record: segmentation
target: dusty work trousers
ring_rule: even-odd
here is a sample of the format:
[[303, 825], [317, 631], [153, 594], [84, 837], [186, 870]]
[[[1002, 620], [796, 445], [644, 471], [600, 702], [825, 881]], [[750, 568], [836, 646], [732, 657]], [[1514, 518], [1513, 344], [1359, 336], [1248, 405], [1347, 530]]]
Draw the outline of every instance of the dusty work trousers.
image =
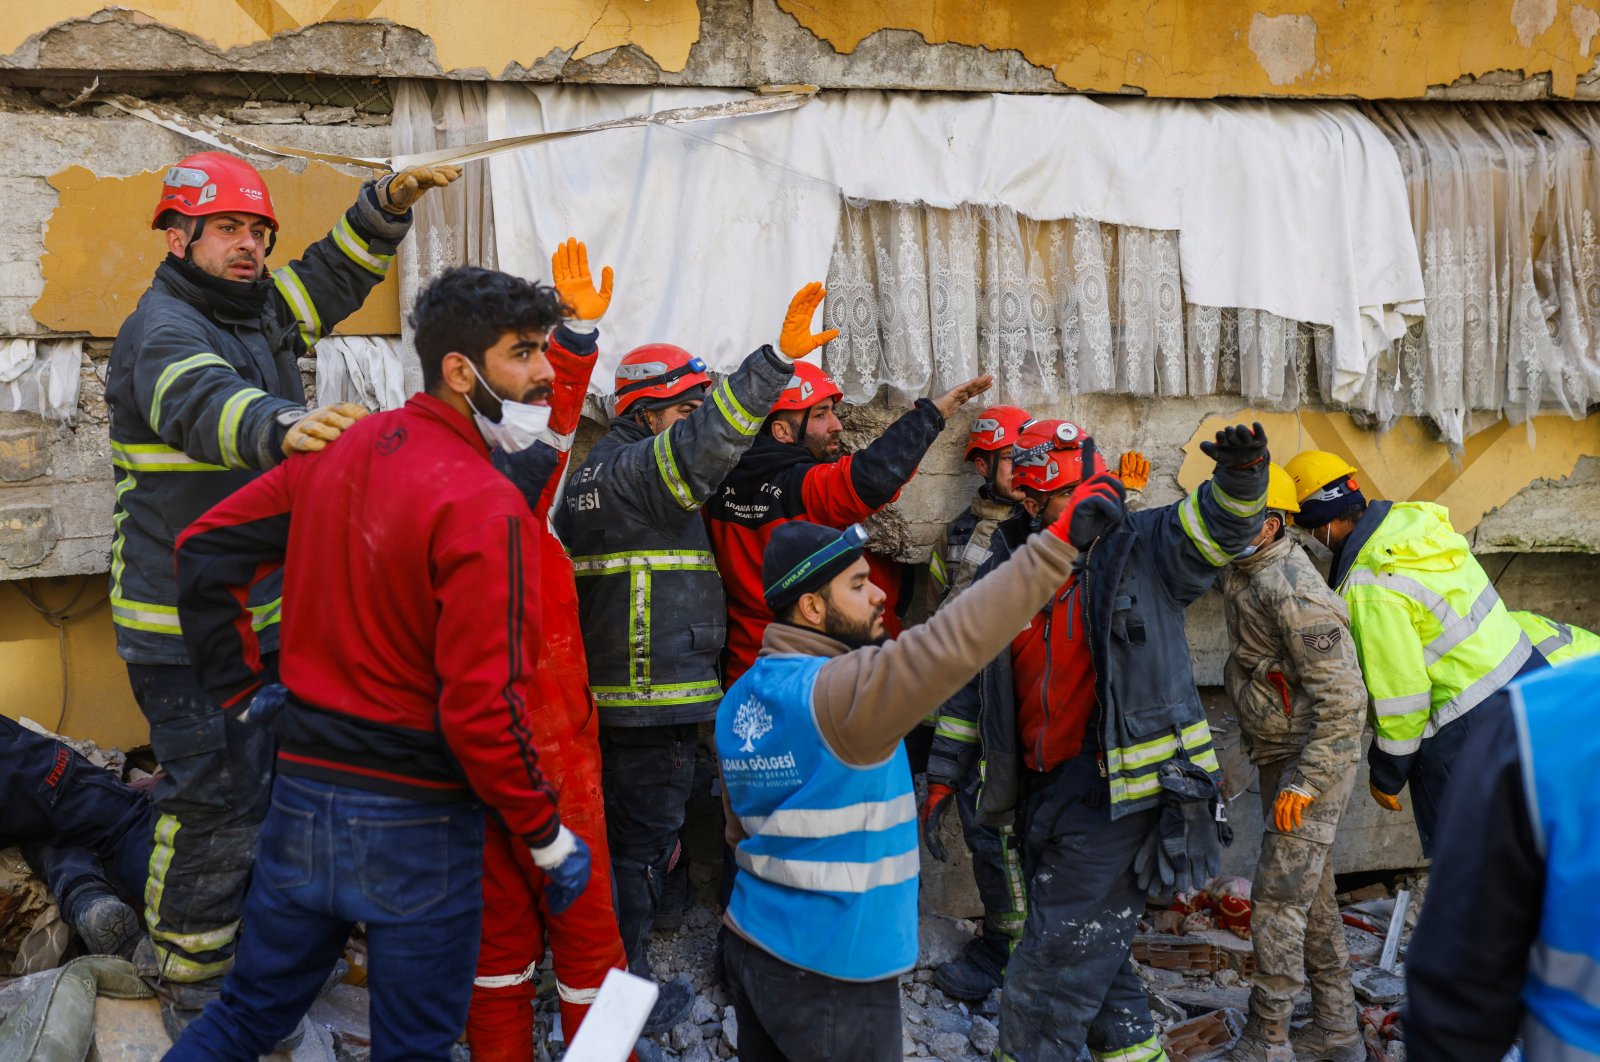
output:
[[1280, 789], [1294, 779], [1297, 761], [1291, 758], [1258, 764], [1262, 810], [1266, 828], [1253, 890], [1251, 924], [1256, 963], [1250, 1008], [1263, 1019], [1288, 1021], [1296, 995], [1309, 980], [1315, 1024], [1335, 1033], [1357, 1030], [1357, 1013], [1342, 919], [1335, 900], [1334, 871], [1330, 854], [1337, 827], [1348, 802], [1358, 770], [1353, 762], [1338, 782], [1304, 809], [1301, 827], [1291, 833], [1278, 832], [1273, 821], [1273, 807]]
[[544, 903], [545, 874], [533, 862], [528, 847], [491, 817], [486, 825], [483, 858], [483, 914], [476, 972], [467, 1022], [467, 1039], [475, 1062], [532, 1062], [535, 1056], [533, 1003], [538, 987], [536, 968], [548, 941], [556, 975], [565, 1040], [570, 1044], [609, 970], [627, 966], [612, 906], [603, 824], [563, 808], [563, 822], [589, 844], [592, 861], [591, 880], [582, 895], [560, 915], [551, 917]]
[[[954, 798], [962, 827], [964, 839], [971, 854], [973, 875], [984, 909], [984, 937], [997, 945], [1001, 941], [1006, 952], [1021, 938], [1026, 915], [1026, 893], [1020, 849], [1014, 830], [1007, 828], [1003, 830], [984, 825], [979, 821], [976, 808], [978, 781], [975, 776]], [[1000, 948], [995, 948], [996, 956], [1002, 953]]]
[[1023, 855], [1028, 901], [1024, 934], [1007, 967], [1000, 1012], [1000, 1055], [1018, 1062], [1075, 1062], [1085, 1044], [1096, 1059], [1116, 1058], [1116, 1062], [1157, 1062], [1166, 1058], [1157, 1038], [1145, 991], [1130, 961], [1131, 943], [1147, 897], [1134, 878], [1133, 860], [1156, 823], [1158, 811], [1142, 811], [1112, 821], [1109, 811], [1109, 788], [1092, 755], [1081, 755], [1044, 774], [1024, 771]]
[[613, 864], [616, 915], [631, 971], [642, 977], [652, 977], [648, 955], [648, 942], [662, 892], [679, 840], [692, 787], [698, 728], [695, 723], [645, 727], [601, 727], [600, 741], [606, 829]]
[[[133, 693], [150, 726], [152, 750], [165, 772], [151, 796], [156, 809], [154, 844], [144, 896], [155, 968], [142, 965], [140, 973], [179, 1007], [199, 1007], [214, 993], [233, 959], [244, 897], [253, 863], [258, 831], [269, 805], [275, 742], [262, 725], [242, 723], [215, 705], [186, 666], [128, 664]], [[276, 654], [266, 657], [266, 682], [276, 681]]]

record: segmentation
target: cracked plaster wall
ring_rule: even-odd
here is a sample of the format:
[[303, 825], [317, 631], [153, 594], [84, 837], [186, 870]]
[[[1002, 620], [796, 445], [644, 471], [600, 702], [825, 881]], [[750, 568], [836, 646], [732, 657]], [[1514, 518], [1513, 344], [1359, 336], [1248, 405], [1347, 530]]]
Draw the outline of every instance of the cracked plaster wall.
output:
[[843, 0], [638, 0], [459, 0], [444, 17], [429, 0], [144, 0], [104, 9], [100, 0], [47, 0], [20, 9], [0, 27], [0, 70], [247, 70], [356, 76], [452, 77], [744, 86], [801, 81], [825, 86], [983, 91], [1140, 93], [1201, 99], [1218, 95], [1497, 98], [1585, 98], [1600, 94], [1593, 72], [1600, 0], [1404, 0], [1377, 6], [1303, 0], [1287, 12], [1254, 0], [1119, 2], [1093, 8], [1035, 0], [999, 5], [928, 4], [925, 0], [889, 0], [872, 6]]

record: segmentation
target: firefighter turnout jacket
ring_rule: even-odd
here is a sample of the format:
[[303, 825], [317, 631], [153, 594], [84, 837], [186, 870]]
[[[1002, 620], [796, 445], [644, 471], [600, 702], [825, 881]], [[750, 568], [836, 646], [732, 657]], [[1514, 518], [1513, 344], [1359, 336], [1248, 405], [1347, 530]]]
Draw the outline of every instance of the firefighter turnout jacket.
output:
[[[1161, 800], [1160, 767], [1180, 756], [1207, 770], [1221, 786], [1221, 772], [1192, 672], [1184, 621], [1186, 607], [1202, 596], [1233, 557], [1244, 550], [1261, 529], [1268, 466], [1264, 460], [1255, 469], [1216, 468], [1213, 478], [1177, 504], [1129, 513], [1088, 548], [1076, 577], [1094, 672], [1095, 705], [1081, 743], [1084, 753], [1094, 750], [1108, 783], [1113, 819], [1158, 806]], [[984, 768], [978, 810], [986, 824], [1010, 825], [1019, 802], [1023, 764], [1012, 652], [1003, 652], [941, 708], [929, 764], [929, 777], [962, 779], [972, 756], [981, 753]], [[999, 525], [991, 544], [993, 554], [980, 570], [975, 586], [1029, 538], [1030, 520], [1023, 513]], [[981, 750], [953, 739], [962, 726], [978, 728]]]
[[1372, 784], [1383, 793], [1398, 793], [1406, 782], [1412, 760], [1424, 742], [1449, 723], [1467, 714], [1507, 683], [1532, 657], [1534, 647], [1510, 614], [1464, 538], [1450, 526], [1448, 510], [1431, 502], [1373, 502], [1337, 554], [1329, 580], [1345, 601], [1368, 693], [1375, 738], [1369, 753]]
[[997, 525], [1018, 511], [1015, 502], [994, 500], [987, 485], [977, 491], [969, 507], [949, 522], [934, 545], [929, 564], [930, 577], [928, 603], [930, 613], [948, 599], [958, 594], [969, 586], [977, 571], [990, 555], [990, 543]]
[[605, 726], [651, 726], [700, 722], [713, 719], [722, 693], [717, 671], [726, 633], [726, 604], [707, 528], [698, 510], [748, 449], [772, 405], [792, 376], [792, 363], [765, 345], [747, 357], [739, 369], [715, 385], [697, 411], [654, 436], [631, 417], [617, 417], [566, 484], [555, 528], [571, 553], [578, 581], [579, 613], [588, 655], [588, 677]]
[[[110, 600], [119, 653], [125, 661], [146, 664], [189, 664], [178, 616], [172, 552], [178, 533], [212, 506], [282, 460], [281, 441], [307, 409], [297, 359], [359, 306], [386, 275], [412, 218], [383, 212], [369, 182], [329, 235], [311, 245], [301, 257], [253, 284], [218, 279], [171, 255], [157, 269], [153, 283], [118, 332], [110, 359], [106, 389], [116, 481]], [[282, 582], [275, 576], [259, 583], [250, 593], [251, 617], [264, 653], [277, 649]]]

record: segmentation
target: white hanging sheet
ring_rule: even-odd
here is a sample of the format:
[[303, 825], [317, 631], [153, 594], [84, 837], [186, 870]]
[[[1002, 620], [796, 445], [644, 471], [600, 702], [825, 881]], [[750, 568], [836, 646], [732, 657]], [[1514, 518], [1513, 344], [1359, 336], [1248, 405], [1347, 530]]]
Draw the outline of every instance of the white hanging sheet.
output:
[[[802, 284], [826, 276], [841, 224], [842, 198], [943, 207], [999, 206], [1036, 220], [1082, 219], [1176, 232], [1184, 303], [1258, 310], [1332, 329], [1328, 359], [1333, 397], [1341, 402], [1357, 394], [1373, 357], [1404, 331], [1406, 315], [1420, 314], [1424, 287], [1399, 163], [1387, 140], [1351, 105], [1327, 104], [1096, 100], [1078, 96], [946, 95], [853, 91], [825, 93], [800, 111], [695, 125], [609, 132], [528, 148], [490, 160], [499, 267], [531, 277], [549, 277], [549, 252], [571, 234], [588, 242], [591, 262], [617, 267], [617, 297], [603, 327], [603, 357], [593, 389], [608, 391], [615, 361], [635, 344], [665, 340], [690, 348], [718, 370], [732, 367], [757, 345], [775, 340], [789, 298]], [[488, 136], [501, 137], [568, 128], [643, 111], [695, 105], [740, 95], [725, 89], [489, 85]]]
[[16, 337], [0, 339], [0, 412], [31, 412], [45, 418], [70, 424], [76, 420], [82, 367], [83, 340], [77, 339], [42, 339]]
[[394, 409], [404, 404], [407, 394], [404, 368], [398, 337], [336, 335], [323, 338], [315, 345], [317, 404], [323, 405], [341, 402], [354, 402], [378, 411]]

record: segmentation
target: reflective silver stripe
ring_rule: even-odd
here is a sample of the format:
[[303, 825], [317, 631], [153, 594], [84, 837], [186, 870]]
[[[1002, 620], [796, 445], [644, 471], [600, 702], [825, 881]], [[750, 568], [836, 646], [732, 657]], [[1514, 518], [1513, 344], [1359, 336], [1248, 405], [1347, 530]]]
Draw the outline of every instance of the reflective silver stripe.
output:
[[157, 633], [165, 633], [177, 635], [182, 633], [175, 608], [165, 611], [156, 611], [162, 606], [140, 607], [140, 603], [115, 599], [111, 601], [113, 619], [123, 625], [151, 631]]
[[570, 1004], [583, 1005], [592, 1005], [600, 993], [600, 988], [579, 989], [568, 986], [557, 979], [557, 989], [561, 1000]]
[[1477, 631], [1483, 621], [1493, 610], [1500, 600], [1493, 584], [1484, 587], [1467, 615], [1446, 625], [1445, 630], [1424, 648], [1425, 662], [1430, 666], [1446, 655]]
[[1534, 647], [1525, 635], [1520, 635], [1517, 646], [1496, 667], [1482, 676], [1453, 699], [1436, 710], [1428, 722], [1423, 737], [1431, 737], [1446, 725], [1465, 714], [1499, 690], [1518, 672], [1531, 656]]
[[1522, 1041], [1522, 1057], [1540, 1062], [1600, 1062], [1600, 1054], [1593, 1053], [1561, 1040], [1559, 1036], [1529, 1012], [1521, 1025]]
[[621, 571], [634, 567], [649, 568], [688, 565], [715, 565], [714, 553], [697, 551], [673, 554], [664, 552], [608, 555], [573, 559], [574, 571]]
[[1418, 693], [1373, 700], [1374, 713], [1381, 718], [1409, 715], [1431, 707], [1431, 692], [1426, 691]]
[[701, 699], [721, 698], [723, 690], [716, 682], [702, 685], [675, 684], [662, 687], [636, 688], [593, 688], [594, 700], [599, 704], [616, 703], [663, 702], [675, 703]]
[[736, 860], [742, 868], [768, 882], [807, 891], [863, 893], [875, 888], [895, 885], [915, 879], [919, 871], [919, 856], [915, 850], [868, 863], [862, 862], [787, 860], [772, 856], [750, 854], [741, 847], [736, 852]]
[[1548, 660], [1553, 654], [1573, 643], [1574, 636], [1570, 626], [1564, 623], [1556, 621], [1550, 621], [1557, 631], [1534, 646]]
[[1548, 942], [1541, 940], [1536, 942], [1531, 952], [1529, 968], [1531, 974], [1547, 985], [1566, 991], [1580, 998], [1590, 1007], [1600, 1009], [1600, 965], [1590, 956], [1553, 947]]
[[489, 989], [510, 987], [529, 982], [536, 973], [538, 960], [534, 960], [525, 970], [516, 974], [479, 976], [474, 979], [474, 986]]
[[963, 562], [976, 566], [980, 566], [992, 556], [992, 550], [970, 540], [963, 549], [962, 558]]
[[1395, 739], [1386, 737], [1381, 734], [1375, 734], [1374, 743], [1381, 751], [1396, 756], [1410, 755], [1416, 753], [1420, 748], [1422, 740], [1421, 736], [1405, 739]]
[[741, 822], [749, 836], [760, 834], [771, 837], [814, 838], [834, 837], [860, 831], [881, 831], [916, 819], [917, 810], [913, 794], [905, 794], [890, 801], [866, 802], [830, 809], [781, 809], [766, 817], [741, 817]]

